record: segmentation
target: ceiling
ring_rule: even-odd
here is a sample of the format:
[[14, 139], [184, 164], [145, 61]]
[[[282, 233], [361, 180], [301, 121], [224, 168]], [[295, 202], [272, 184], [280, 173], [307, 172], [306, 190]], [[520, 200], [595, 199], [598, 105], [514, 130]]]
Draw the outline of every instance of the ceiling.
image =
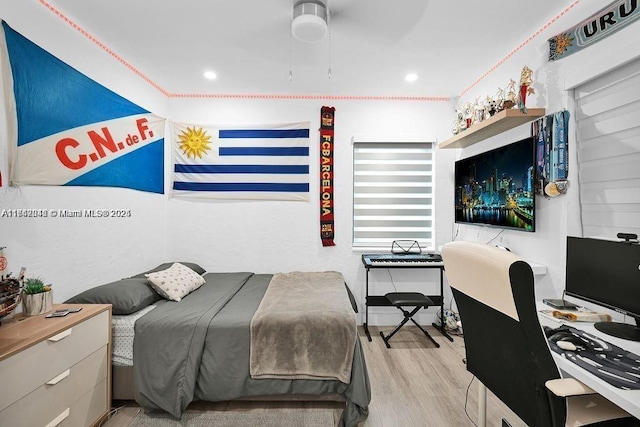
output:
[[[318, 43], [305, 43], [290, 37], [290, 24], [294, 0], [183, 0], [179, 1], [133, 0], [90, 1], [86, 0], [42, 0], [102, 43], [168, 93], [174, 95], [219, 94], [283, 94], [289, 96], [325, 95], [367, 97], [405, 96], [414, 97], [449, 97], [458, 95], [519, 45], [569, 6], [575, 0], [486, 0], [482, 1], [456, 0], [329, 0], [330, 17], [329, 24], [330, 36]], [[214, 70], [218, 78], [211, 81], [202, 77], [205, 70]], [[404, 78], [411, 71], [419, 76], [415, 82], [407, 83]]]

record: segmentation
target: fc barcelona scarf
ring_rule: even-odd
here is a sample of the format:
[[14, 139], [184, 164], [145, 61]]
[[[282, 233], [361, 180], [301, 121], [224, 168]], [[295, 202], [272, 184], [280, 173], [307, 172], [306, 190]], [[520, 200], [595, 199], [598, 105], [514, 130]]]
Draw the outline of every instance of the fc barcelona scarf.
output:
[[320, 143], [320, 216], [321, 238], [323, 246], [335, 246], [334, 239], [334, 202], [333, 189], [334, 167], [333, 163], [334, 141], [334, 126], [335, 108], [331, 107], [323, 106], [321, 110]]

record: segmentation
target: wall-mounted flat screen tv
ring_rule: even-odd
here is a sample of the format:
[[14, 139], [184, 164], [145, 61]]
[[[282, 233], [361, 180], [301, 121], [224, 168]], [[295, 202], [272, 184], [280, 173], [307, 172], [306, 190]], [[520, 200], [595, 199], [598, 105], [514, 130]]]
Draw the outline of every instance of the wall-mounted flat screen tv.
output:
[[535, 200], [534, 193], [535, 171], [535, 151], [534, 139], [529, 137], [495, 149], [467, 158], [455, 162], [455, 223], [491, 226], [531, 232], [535, 231]]

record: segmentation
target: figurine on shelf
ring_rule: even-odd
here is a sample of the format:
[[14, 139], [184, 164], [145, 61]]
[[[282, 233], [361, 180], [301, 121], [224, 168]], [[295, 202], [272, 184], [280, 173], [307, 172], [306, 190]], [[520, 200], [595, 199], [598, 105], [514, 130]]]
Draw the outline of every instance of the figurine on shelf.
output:
[[473, 107], [473, 123], [480, 123], [484, 118], [484, 114], [485, 109], [483, 105], [479, 102], [479, 97], [475, 99], [472, 109]]
[[515, 86], [516, 82], [512, 79], [510, 79], [510, 81], [507, 87], [507, 91], [506, 98], [503, 103], [503, 109], [510, 109], [514, 107], [516, 105], [517, 101], [517, 96]]
[[526, 98], [527, 94], [531, 94], [535, 93], [534, 89], [532, 86], [532, 76], [533, 72], [530, 68], [525, 65], [522, 70], [521, 74], [519, 95], [518, 96], [518, 106], [521, 112], [525, 113], [527, 112], [526, 105]]
[[505, 92], [503, 88], [498, 87], [498, 90], [494, 98], [494, 99], [496, 103], [496, 109], [495, 113], [497, 113], [501, 111], [505, 108], [504, 106], [505, 96]]
[[465, 129], [467, 129], [472, 125], [473, 119], [473, 108], [471, 103], [469, 102], [468, 101], [465, 105], [463, 112], [464, 117], [465, 121]]
[[485, 119], [487, 119], [494, 115], [498, 110], [498, 105], [496, 101], [497, 100], [495, 100], [489, 96], [487, 96], [484, 103], [485, 107]]
[[455, 109], [455, 117], [454, 122], [452, 128], [452, 134], [456, 135], [466, 129], [466, 124], [464, 108], [458, 104]]
[[455, 110], [455, 117], [453, 125], [451, 130], [454, 135], [456, 135], [462, 131], [462, 125], [464, 122], [464, 118], [462, 110], [462, 108], [458, 106]]

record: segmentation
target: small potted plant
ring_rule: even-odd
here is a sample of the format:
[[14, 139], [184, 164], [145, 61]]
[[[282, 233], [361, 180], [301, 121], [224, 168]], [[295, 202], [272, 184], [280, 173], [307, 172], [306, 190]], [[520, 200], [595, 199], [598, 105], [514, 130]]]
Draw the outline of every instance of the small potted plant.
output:
[[51, 286], [45, 284], [41, 278], [37, 277], [31, 277], [26, 279], [25, 279], [22, 290], [22, 309], [24, 316], [33, 316], [49, 312], [53, 309], [52, 293]]

